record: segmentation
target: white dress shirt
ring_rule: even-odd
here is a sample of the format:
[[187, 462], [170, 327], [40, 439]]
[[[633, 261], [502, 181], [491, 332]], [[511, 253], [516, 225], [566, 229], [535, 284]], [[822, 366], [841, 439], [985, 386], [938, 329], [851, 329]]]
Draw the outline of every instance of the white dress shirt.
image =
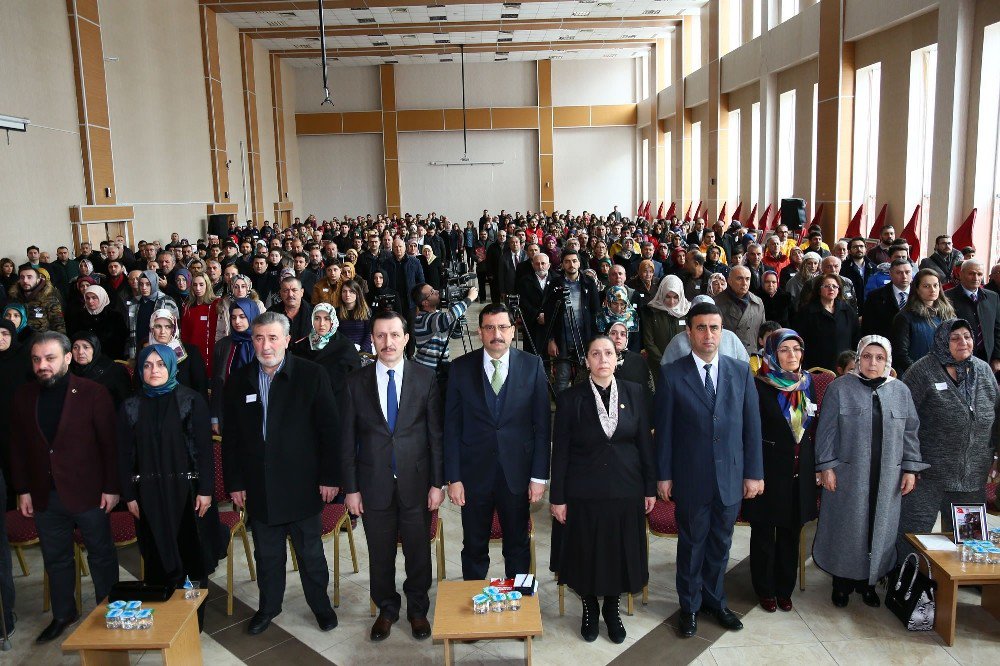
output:
[[893, 284], [892, 289], [895, 301], [898, 306], [900, 299], [900, 294], [902, 294], [904, 298], [904, 304], [908, 298], [908, 291], [903, 291], [899, 289]]
[[704, 361], [692, 351], [692, 357], [696, 365], [701, 383], [705, 385], [705, 377], [706, 373], [705, 366], [710, 363], [711, 367], [708, 371], [711, 377], [717, 393], [719, 389], [719, 368], [718, 366], [719, 358], [718, 354], [709, 362]]
[[401, 359], [394, 368], [390, 368], [385, 365], [379, 360], [376, 361], [376, 370], [377, 392], [383, 416], [388, 423], [387, 402], [387, 391], [389, 379], [388, 372], [391, 369], [395, 371], [394, 379], [395, 383], [397, 402], [397, 409], [400, 404], [403, 377], [405, 362]]
[[[491, 356], [484, 350], [483, 355], [483, 367], [488, 383], [492, 383], [492, 379], [495, 371], [499, 371], [502, 383], [506, 383], [509, 374], [510, 366], [510, 352], [509, 348], [499, 360], [500, 362], [496, 369], [494, 369], [493, 360]], [[535, 483], [546, 484], [547, 480], [532, 477], [530, 481]]]

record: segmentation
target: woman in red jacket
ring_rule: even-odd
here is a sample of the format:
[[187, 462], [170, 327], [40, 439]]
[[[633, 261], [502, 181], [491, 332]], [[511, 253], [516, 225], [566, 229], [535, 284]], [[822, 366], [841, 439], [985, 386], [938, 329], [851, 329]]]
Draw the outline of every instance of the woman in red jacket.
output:
[[211, 285], [207, 277], [203, 275], [194, 275], [191, 281], [189, 298], [183, 308], [180, 325], [182, 342], [189, 344], [197, 348], [205, 364], [207, 376], [211, 376], [213, 352], [215, 342], [211, 322], [211, 306], [215, 298]]

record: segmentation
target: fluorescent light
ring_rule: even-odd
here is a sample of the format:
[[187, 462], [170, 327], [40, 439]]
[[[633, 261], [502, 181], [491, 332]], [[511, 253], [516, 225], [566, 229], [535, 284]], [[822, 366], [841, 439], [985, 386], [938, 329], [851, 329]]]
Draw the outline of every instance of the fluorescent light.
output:
[[11, 131], [25, 132], [30, 123], [29, 119], [3, 115], [0, 115], [0, 129]]

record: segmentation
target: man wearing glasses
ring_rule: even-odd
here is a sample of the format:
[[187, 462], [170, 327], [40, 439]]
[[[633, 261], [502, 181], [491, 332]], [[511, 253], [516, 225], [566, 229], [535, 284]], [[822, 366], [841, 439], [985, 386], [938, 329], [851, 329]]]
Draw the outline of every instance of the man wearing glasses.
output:
[[528, 529], [529, 504], [541, 500], [549, 476], [551, 412], [544, 369], [540, 358], [510, 346], [515, 333], [513, 316], [504, 304], [490, 304], [480, 312], [479, 330], [484, 349], [470, 352], [455, 360], [450, 368], [445, 407], [444, 445], [444, 465], [450, 501], [461, 507], [463, 528], [462, 570], [464, 580], [486, 580], [489, 567], [489, 542], [494, 511], [498, 514], [502, 532], [506, 578], [530, 571], [530, 557]]

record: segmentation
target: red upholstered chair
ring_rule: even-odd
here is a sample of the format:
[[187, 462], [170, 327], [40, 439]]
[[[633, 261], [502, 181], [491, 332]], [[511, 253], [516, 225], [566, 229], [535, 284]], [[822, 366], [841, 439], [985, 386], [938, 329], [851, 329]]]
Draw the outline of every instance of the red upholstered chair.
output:
[[[325, 504], [321, 514], [321, 537], [323, 541], [333, 538], [334, 542], [334, 607], [339, 607], [340, 601], [340, 532], [347, 531], [348, 540], [354, 573], [359, 573], [359, 568], [353, 532], [356, 522], [356, 518], [352, 520], [344, 504]], [[288, 543], [293, 565], [293, 570], [297, 570], [297, 560], [293, 545], [289, 538]]]
[[1000, 506], [997, 505], [997, 500], [998, 484], [996, 481], [991, 483], [987, 483], [985, 487], [987, 508], [988, 513], [995, 515], [1000, 515]]
[[[443, 519], [440, 518], [438, 510], [434, 510], [431, 514], [431, 518], [429, 534], [430, 543], [435, 547], [435, 553], [437, 561], [437, 580], [440, 581], [444, 579], [446, 575], [446, 571], [444, 551], [444, 540]], [[376, 614], [376, 608], [374, 601], [370, 601], [370, 613], [373, 618]], [[399, 537], [397, 535], [397, 548], [402, 544]]]
[[[534, 575], [536, 571], [536, 558], [534, 536], [533, 520], [529, 513], [528, 522], [528, 529], [530, 553], [530, 558], [529, 573]], [[498, 513], [494, 511], [491, 528], [490, 537], [490, 542], [502, 542], [503, 536]]]
[[[814, 397], [817, 407], [821, 409], [824, 395], [829, 386], [838, 376], [832, 371], [819, 367], [808, 369], [813, 379], [813, 385]], [[800, 533], [799, 556], [799, 574], [800, 590], [805, 591], [805, 566], [807, 555], [805, 532], [805, 526], [803, 526]], [[817, 495], [817, 512], [819, 511], [820, 499], [821, 495]]]
[[[229, 529], [229, 535], [227, 551], [227, 615], [232, 615], [234, 599], [233, 586], [233, 548], [234, 540], [237, 535], [241, 537], [243, 544], [248, 568], [251, 580], [256, 580], [256, 573], [246, 528], [244, 510], [235, 508], [225, 490], [223, 476], [221, 453], [221, 437], [214, 436], [213, 451], [215, 462], [215, 473], [213, 499], [218, 508], [220, 522]], [[228, 508], [222, 506], [227, 504]]]
[[[22, 552], [24, 548], [38, 545], [40, 542], [35, 522], [32, 518], [25, 518], [16, 510], [11, 510], [6, 513], [5, 519], [8, 541], [17, 556], [20, 567], [24, 576], [30, 575], [30, 570]], [[49, 583], [48, 573], [43, 570], [43, 611], [48, 611], [50, 606]]]

